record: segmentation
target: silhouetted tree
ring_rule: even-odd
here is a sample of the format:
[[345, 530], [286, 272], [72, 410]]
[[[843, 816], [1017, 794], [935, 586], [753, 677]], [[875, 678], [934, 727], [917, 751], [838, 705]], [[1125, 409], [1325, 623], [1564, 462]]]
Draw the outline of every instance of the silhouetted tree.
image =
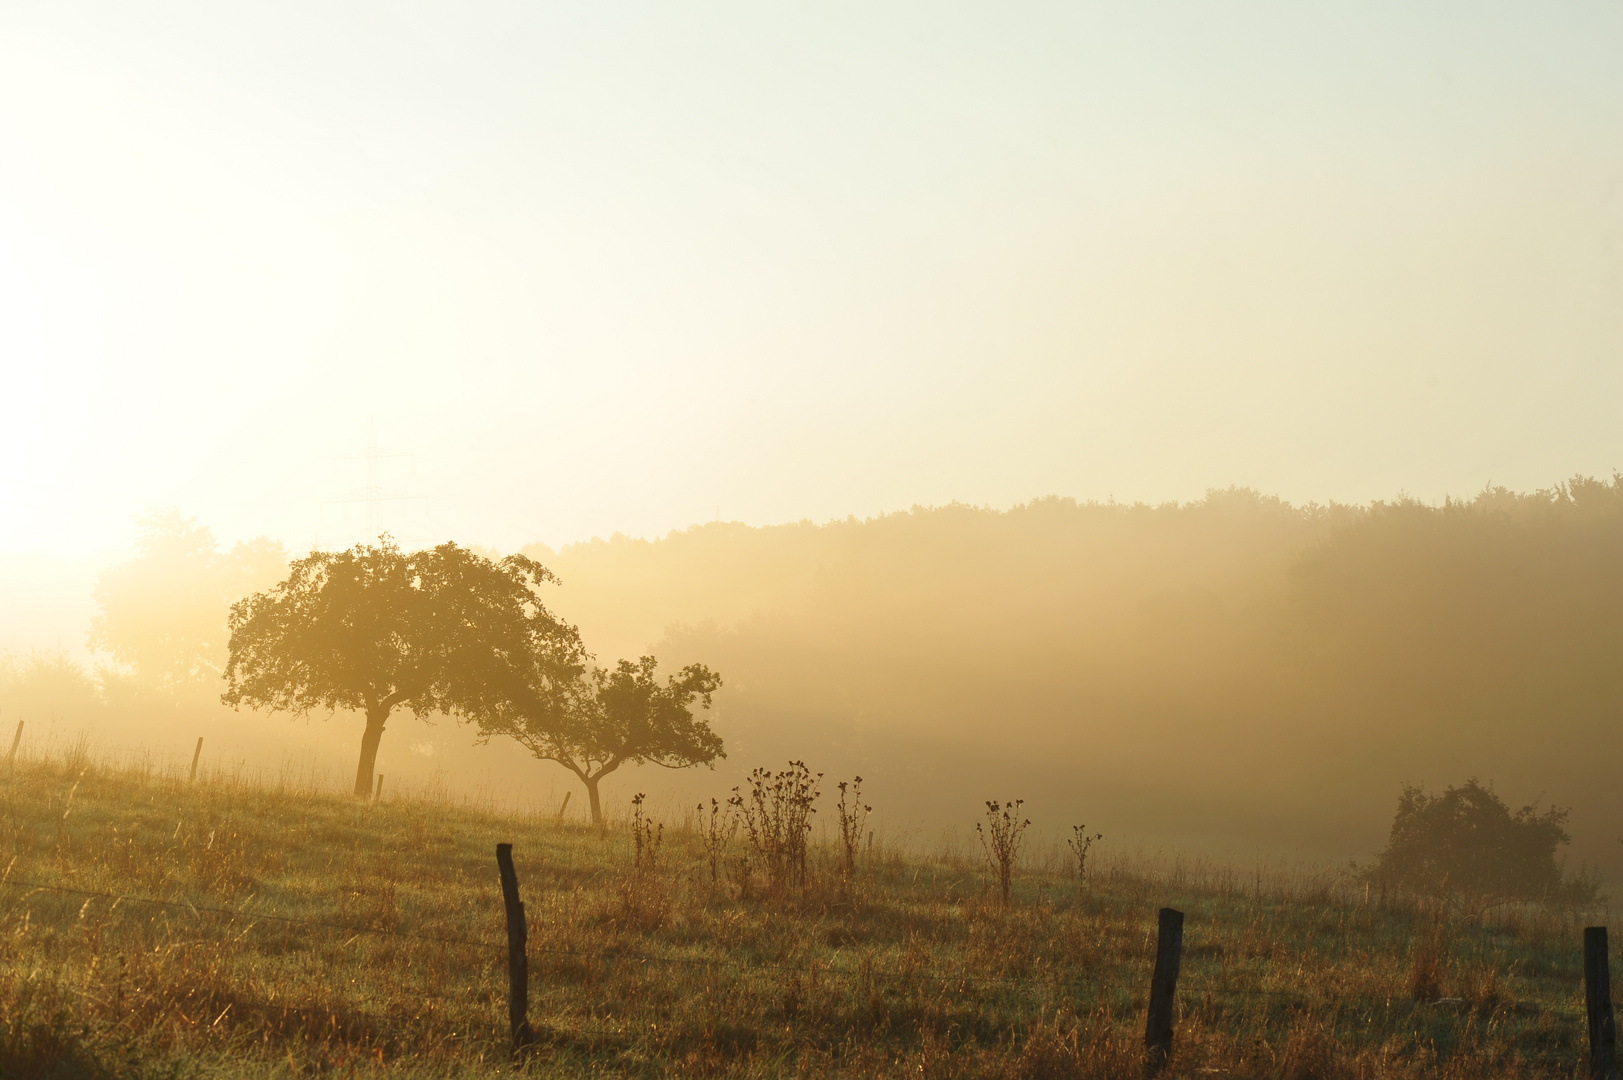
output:
[[92, 621], [88, 642], [131, 670], [142, 687], [172, 695], [211, 687], [220, 676], [226, 661], [229, 609], [232, 602], [250, 592], [267, 587], [287, 572], [287, 553], [279, 543], [263, 538], [239, 543], [221, 552], [211, 531], [172, 509], [152, 512], [138, 519], [141, 530], [133, 557], [101, 573], [93, 592], [101, 611]]
[[554, 576], [540, 564], [520, 555], [494, 562], [451, 543], [409, 554], [385, 536], [378, 544], [337, 552], [315, 552], [293, 563], [288, 578], [269, 591], [246, 597], [231, 608], [226, 703], [306, 715], [314, 708], [364, 710], [366, 717], [354, 792], [363, 797], [370, 792], [376, 754], [387, 719], [395, 708], [404, 706], [420, 717], [437, 711], [465, 719], [487, 719], [512, 708], [542, 718], [558, 712], [553, 692], [576, 681], [583, 664], [576, 629], [557, 620], [537, 598], [535, 590]]
[[1585, 900], [1593, 898], [1595, 884], [1583, 878], [1564, 881], [1556, 856], [1557, 848], [1570, 841], [1564, 827], [1569, 811], [1551, 807], [1541, 813], [1531, 804], [1513, 813], [1494, 791], [1472, 778], [1460, 787], [1449, 787], [1440, 795], [1429, 795], [1413, 784], [1403, 786], [1388, 843], [1368, 873], [1370, 877], [1421, 892], [1448, 893], [1498, 900]]
[[31, 650], [27, 656], [0, 654], [0, 711], [6, 723], [54, 720], [73, 725], [87, 725], [105, 710], [106, 703], [95, 682], [80, 663], [73, 659], [63, 648], [52, 650]]
[[[543, 711], [519, 707], [492, 711], [476, 717], [482, 738], [504, 736], [514, 739], [539, 759], [555, 761], [576, 774], [587, 788], [593, 823], [603, 824], [599, 781], [626, 763], [653, 763], [669, 768], [688, 768], [726, 756], [721, 738], [691, 709], [696, 700], [701, 709], [709, 709], [722, 680], [702, 664], [689, 665], [661, 684], [656, 676], [657, 660], [645, 655], [638, 661], [620, 660], [613, 669], [596, 669], [576, 681], [562, 699], [562, 707]], [[531, 695], [531, 700], [541, 700], [545, 695]]]

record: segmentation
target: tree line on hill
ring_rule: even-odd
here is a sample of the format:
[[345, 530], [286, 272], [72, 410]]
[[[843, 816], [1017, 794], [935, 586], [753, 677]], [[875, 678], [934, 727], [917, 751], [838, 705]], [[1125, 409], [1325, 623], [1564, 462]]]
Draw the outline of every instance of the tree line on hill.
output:
[[1404, 498], [1362, 506], [1295, 506], [1242, 489], [1212, 492], [1195, 503], [1148, 506], [1043, 499], [1001, 512], [962, 506], [919, 509], [868, 520], [755, 528], [713, 523], [652, 542], [619, 538], [532, 552], [560, 574], [560, 596], [590, 636], [646, 639], [671, 658], [702, 657], [728, 675], [724, 729], [758, 760], [814, 754], [831, 768], [874, 778], [876, 797], [934, 823], [958, 820], [964, 780], [1025, 794], [1059, 821], [1111, 807], [1110, 831], [1235, 852], [1289, 848], [1324, 857], [1375, 849], [1403, 783], [1452, 784], [1476, 774], [1527, 800], [1543, 792], [1571, 806], [1576, 853], [1616, 873], [1623, 802], [1608, 765], [1623, 749], [1623, 477], [1520, 493], [1497, 488], [1435, 506]]

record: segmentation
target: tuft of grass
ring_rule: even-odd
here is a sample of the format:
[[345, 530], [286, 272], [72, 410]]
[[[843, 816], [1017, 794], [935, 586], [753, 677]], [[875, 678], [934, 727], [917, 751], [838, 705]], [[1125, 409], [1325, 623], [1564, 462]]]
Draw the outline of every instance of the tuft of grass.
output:
[[1444, 983], [1448, 967], [1449, 943], [1449, 928], [1440, 906], [1422, 906], [1417, 911], [1417, 924], [1410, 950], [1410, 959], [1406, 990], [1414, 1000], [1424, 1003], [1435, 1002], [1444, 996]]
[[[848, 901], [848, 845], [807, 843], [795, 886], [749, 898], [719, 887], [721, 809], [664, 829], [641, 811], [606, 832], [543, 815], [517, 816], [402, 795], [378, 805], [306, 788], [274, 790], [216, 775], [191, 785], [165, 775], [58, 761], [21, 762], [0, 796], [0, 1077], [216, 1077], [783, 1076], [1014, 1078], [1124, 1077], [1138, 1074], [1157, 907], [1187, 912], [1179, 1017], [1169, 1077], [1406, 1078], [1571, 1077], [1584, 1063], [1580, 924], [1564, 911], [1518, 904], [1470, 917], [1322, 877], [1251, 873], [1181, 858], [1158, 863], [1095, 851], [1085, 892], [1076, 889], [1074, 864], [1022, 865], [1017, 879], [960, 852], [917, 853], [882, 844], [863, 858], [863, 904]], [[533, 1054], [515, 1062], [508, 1048], [503, 910], [492, 848], [511, 841], [529, 919]]]

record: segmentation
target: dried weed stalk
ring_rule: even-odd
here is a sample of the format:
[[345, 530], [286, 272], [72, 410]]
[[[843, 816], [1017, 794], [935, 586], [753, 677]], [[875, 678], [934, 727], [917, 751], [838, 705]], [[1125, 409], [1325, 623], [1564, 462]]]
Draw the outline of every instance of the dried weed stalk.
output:
[[1087, 860], [1092, 845], [1104, 837], [1099, 833], [1088, 835], [1085, 825], [1073, 826], [1073, 836], [1067, 839], [1067, 845], [1071, 850], [1075, 861], [1077, 885], [1080, 891], [1084, 886]]
[[865, 822], [873, 808], [862, 803], [860, 786], [863, 778], [858, 775], [849, 785], [842, 780], [837, 786], [840, 793], [837, 809], [842, 859], [842, 883], [848, 893], [853, 889], [856, 873], [857, 858], [866, 832]]
[[713, 895], [720, 886], [721, 870], [726, 852], [731, 840], [737, 829], [737, 820], [716, 799], [710, 798], [707, 816], [705, 803], [698, 803], [697, 810], [699, 832], [709, 871], [709, 884]]
[[621, 913], [628, 925], [643, 930], [656, 929], [664, 925], [672, 905], [672, 890], [659, 873], [659, 859], [663, 838], [663, 825], [655, 822], [644, 812], [645, 795], [639, 792], [632, 800], [632, 818], [633, 858], [631, 870], [620, 882]]
[[1014, 800], [1007, 803], [986, 801], [986, 823], [977, 823], [976, 830], [988, 858], [998, 876], [1001, 897], [1004, 905], [1009, 903], [1013, 872], [1024, 830], [1030, 825], [1029, 819], [1021, 819], [1018, 812], [1024, 800]]
[[639, 793], [632, 798], [633, 817], [632, 826], [634, 847], [633, 856], [633, 871], [639, 877], [650, 877], [656, 874], [659, 853], [663, 840], [663, 825], [655, 823], [644, 811], [645, 794]]

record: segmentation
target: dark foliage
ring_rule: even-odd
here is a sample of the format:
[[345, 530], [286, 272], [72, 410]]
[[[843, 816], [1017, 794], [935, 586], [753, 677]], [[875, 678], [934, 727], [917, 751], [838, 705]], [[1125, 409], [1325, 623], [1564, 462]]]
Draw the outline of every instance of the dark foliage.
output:
[[580, 640], [574, 628], [554, 618], [537, 597], [538, 587], [554, 579], [547, 569], [520, 555], [494, 562], [450, 542], [426, 551], [404, 552], [385, 535], [378, 544], [339, 552], [315, 551], [291, 564], [289, 576], [274, 588], [245, 598], [232, 606], [224, 704], [306, 714], [315, 708], [364, 710], [367, 718], [354, 793], [368, 795], [377, 745], [391, 712], [401, 706], [419, 716], [440, 713], [482, 721], [503, 710], [521, 708], [530, 714], [558, 712], [555, 689], [574, 680], [581, 668]]
[[[651, 763], [674, 769], [711, 764], [726, 753], [721, 738], [710, 728], [708, 718], [695, 715], [693, 709], [708, 710], [722, 679], [702, 664], [690, 664], [662, 684], [657, 677], [658, 660], [644, 655], [636, 663], [621, 659], [613, 669], [593, 669], [564, 684], [556, 695], [543, 686], [515, 699], [509, 707], [484, 711], [476, 717], [481, 740], [501, 735], [513, 739], [539, 759], [557, 762], [576, 774], [587, 788], [593, 822], [604, 824], [598, 781], [624, 764]], [[552, 667], [542, 662], [533, 669], [545, 677]]]
[[1513, 812], [1493, 790], [1473, 778], [1458, 787], [1449, 787], [1441, 794], [1429, 795], [1416, 785], [1403, 786], [1388, 843], [1368, 873], [1375, 880], [1419, 892], [1457, 895], [1496, 900], [1586, 901], [1595, 898], [1596, 884], [1583, 877], [1565, 879], [1556, 857], [1557, 849], [1570, 841], [1565, 826], [1569, 811], [1551, 806], [1542, 812], [1533, 804]]

